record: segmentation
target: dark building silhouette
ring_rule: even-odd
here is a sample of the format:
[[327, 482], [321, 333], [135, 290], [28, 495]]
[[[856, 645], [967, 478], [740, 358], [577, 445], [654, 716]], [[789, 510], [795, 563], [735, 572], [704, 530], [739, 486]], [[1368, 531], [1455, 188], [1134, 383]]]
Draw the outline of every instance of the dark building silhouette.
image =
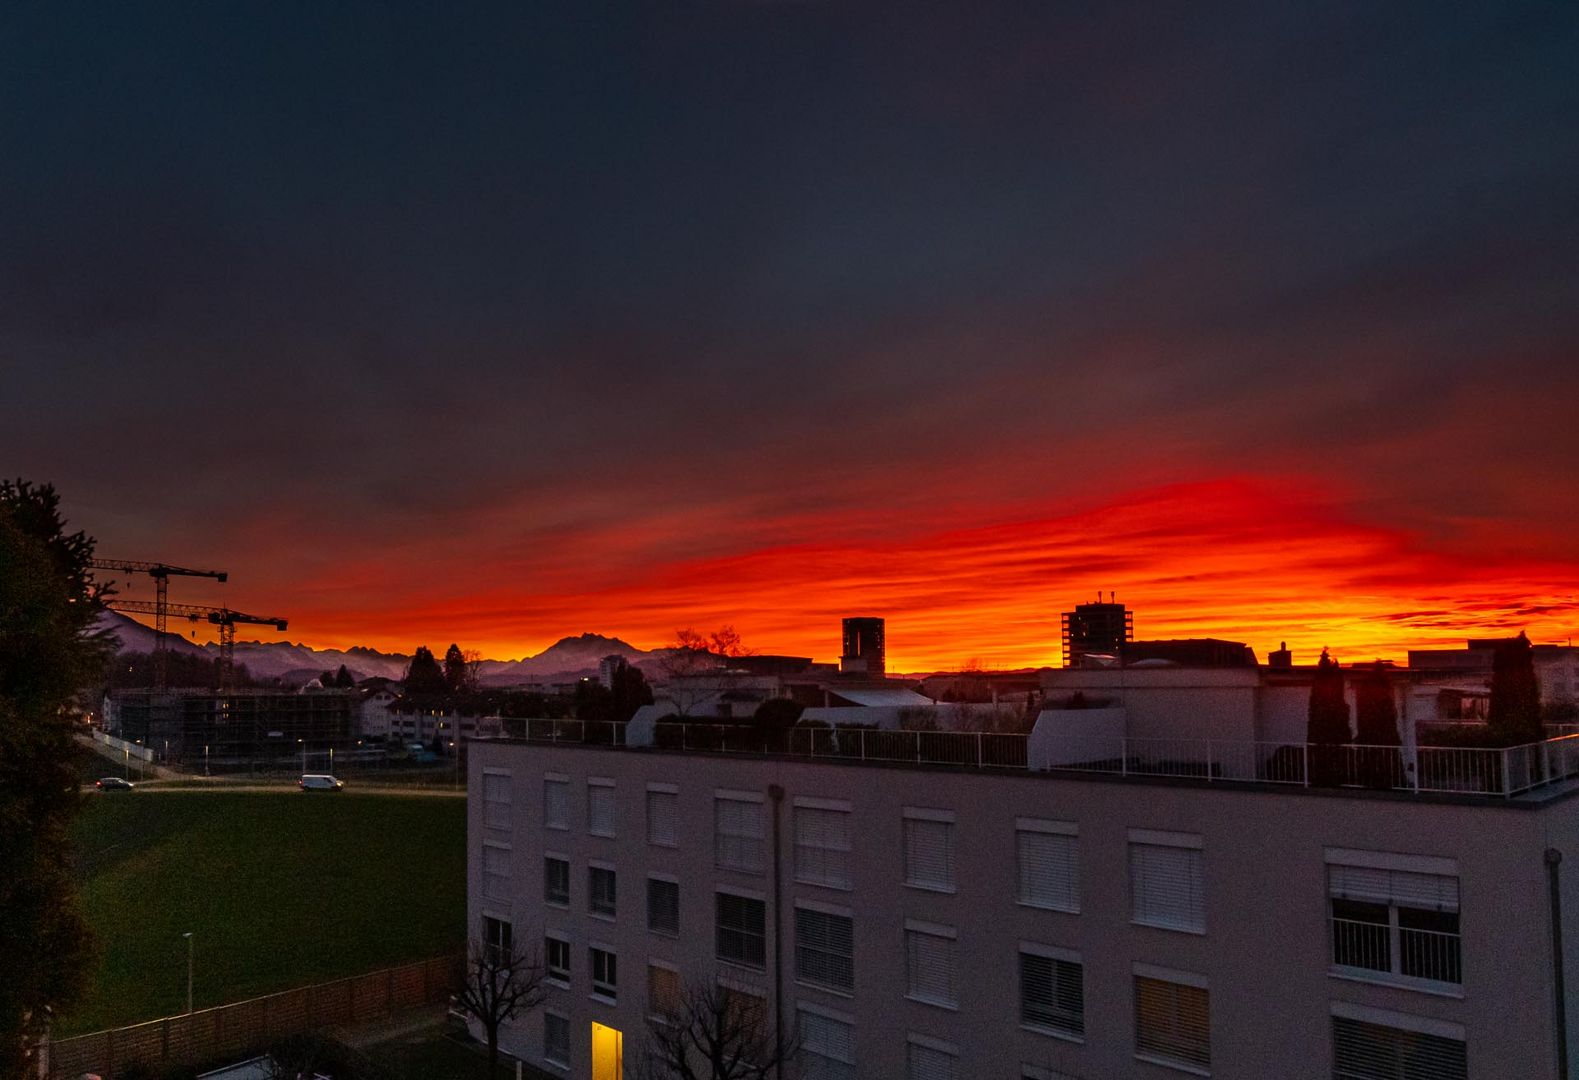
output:
[[1259, 666], [1254, 651], [1246, 643], [1210, 638], [1192, 639], [1166, 639], [1147, 641], [1130, 641], [1125, 645], [1122, 662], [1124, 666], [1162, 664], [1199, 668], [1238, 668]]
[[885, 619], [873, 617], [848, 617], [843, 620], [843, 642], [840, 665], [841, 671], [879, 677], [886, 675]]
[[1292, 670], [1292, 654], [1285, 642], [1280, 642], [1280, 648], [1269, 653], [1268, 660], [1268, 666], [1273, 669], [1280, 670]]
[[1133, 615], [1127, 608], [1115, 602], [1101, 602], [1100, 595], [1097, 602], [1076, 605], [1075, 610], [1062, 614], [1063, 663], [1065, 667], [1078, 667], [1086, 656], [1118, 657], [1123, 654], [1125, 645], [1133, 639]]

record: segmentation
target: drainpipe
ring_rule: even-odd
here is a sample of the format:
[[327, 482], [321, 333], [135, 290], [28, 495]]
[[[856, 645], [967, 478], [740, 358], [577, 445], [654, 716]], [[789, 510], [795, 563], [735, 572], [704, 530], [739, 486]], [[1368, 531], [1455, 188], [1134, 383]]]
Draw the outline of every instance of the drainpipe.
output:
[[773, 939], [774, 1078], [782, 1078], [783, 1037], [782, 974], [782, 941], [784, 929], [781, 913], [781, 890], [782, 869], [781, 846], [781, 811], [784, 789], [779, 784], [770, 784], [768, 790], [772, 806], [772, 899], [774, 932]]
[[1549, 901], [1552, 943], [1553, 986], [1556, 1021], [1557, 1080], [1569, 1080], [1566, 1003], [1559, 872], [1563, 855], [1558, 849], [1548, 848], [1545, 852], [1545, 861], [1548, 872]]

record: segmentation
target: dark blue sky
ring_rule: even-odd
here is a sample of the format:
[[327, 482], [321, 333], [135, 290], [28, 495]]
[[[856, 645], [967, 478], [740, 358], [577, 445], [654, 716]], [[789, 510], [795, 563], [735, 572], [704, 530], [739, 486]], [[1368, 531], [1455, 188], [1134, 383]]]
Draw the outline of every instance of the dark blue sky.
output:
[[[1316, 487], [1350, 513], [1455, 549], [1576, 556], [1579, 359], [1578, 12], [1572, 3], [1115, 4], [579, 3], [523, 5], [15, 4], [0, 16], [0, 464], [61, 485], [77, 518], [117, 551], [254, 565], [268, 583], [330, 579], [400, 537], [383, 590], [434, 559], [595, 572], [572, 557], [612, 535], [609, 574], [663, 558], [627, 537], [643, 521], [668, 544], [678, 519], [697, 523], [686, 550], [714, 556], [819, 534], [905, 534], [946, 508], [964, 524], [1155, 486], [1235, 475]], [[445, 587], [477, 591], [485, 579], [450, 571]], [[434, 542], [460, 523], [470, 542]]]

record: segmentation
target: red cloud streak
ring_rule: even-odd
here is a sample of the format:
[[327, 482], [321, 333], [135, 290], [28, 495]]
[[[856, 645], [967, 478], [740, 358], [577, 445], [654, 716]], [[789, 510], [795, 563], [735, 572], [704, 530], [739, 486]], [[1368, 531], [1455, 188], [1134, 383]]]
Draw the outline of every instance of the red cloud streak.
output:
[[[455, 640], [501, 659], [535, 652], [562, 634], [592, 629], [650, 647], [671, 641], [675, 628], [733, 623], [758, 650], [834, 658], [841, 615], [872, 614], [887, 617], [891, 670], [938, 670], [976, 659], [994, 666], [1057, 664], [1060, 611], [1109, 589], [1136, 612], [1136, 633], [1143, 638], [1209, 636], [1247, 641], [1263, 654], [1284, 640], [1306, 661], [1326, 645], [1348, 660], [1400, 655], [1410, 647], [1460, 645], [1466, 636], [1528, 631], [1535, 640], [1566, 640], [1579, 610], [1579, 563], [1433, 549], [1407, 531], [1364, 524], [1293, 483], [1231, 479], [1152, 490], [1088, 508], [987, 524], [914, 517], [885, 524], [855, 510], [833, 516], [818, 531], [798, 520], [793, 541], [762, 545], [763, 522], [751, 522], [733, 553], [641, 561], [640, 571], [592, 558], [568, 572], [561, 559], [539, 582], [518, 560], [470, 572], [450, 600], [367, 605], [367, 578], [402, 574], [384, 560], [372, 576], [354, 564], [340, 569], [353, 590], [313, 590], [292, 608], [293, 622], [311, 644], [400, 649]], [[640, 546], [641, 522], [588, 539], [589, 552]], [[407, 580], [422, 580], [422, 568], [411, 566]], [[495, 576], [508, 586], [480, 585]]]

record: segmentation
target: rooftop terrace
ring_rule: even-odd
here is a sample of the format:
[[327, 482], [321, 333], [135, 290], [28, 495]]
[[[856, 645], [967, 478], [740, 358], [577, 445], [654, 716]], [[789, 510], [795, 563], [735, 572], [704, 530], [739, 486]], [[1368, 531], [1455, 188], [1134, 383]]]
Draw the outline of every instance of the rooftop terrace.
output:
[[1579, 774], [1579, 734], [1560, 734], [1539, 742], [1503, 748], [1324, 745], [1196, 739], [1134, 739], [1116, 736], [1071, 736], [796, 726], [784, 731], [712, 722], [641, 725], [593, 721], [525, 719], [524, 736], [506, 741], [534, 744], [592, 746], [631, 751], [672, 751], [857, 763], [890, 764], [1056, 775], [1082, 774], [1126, 778], [1158, 778], [1226, 786], [1267, 786], [1365, 790], [1484, 799], [1543, 799], [1569, 789]]

